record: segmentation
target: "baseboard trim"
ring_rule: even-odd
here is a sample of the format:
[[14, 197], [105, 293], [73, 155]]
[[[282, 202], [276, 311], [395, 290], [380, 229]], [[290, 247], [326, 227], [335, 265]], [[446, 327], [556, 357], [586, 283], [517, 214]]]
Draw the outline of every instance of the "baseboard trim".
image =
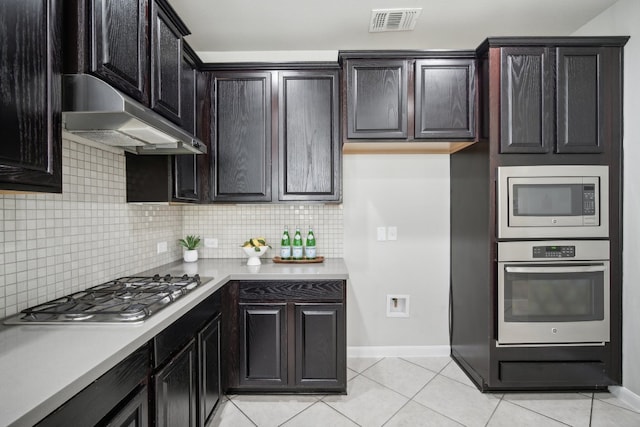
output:
[[445, 357], [450, 356], [451, 349], [449, 345], [442, 345], [440, 346], [349, 346], [347, 349], [347, 356], [350, 357]]
[[619, 399], [636, 411], [640, 413], [640, 396], [634, 393], [628, 389], [622, 386], [609, 386], [609, 392], [617, 398]]

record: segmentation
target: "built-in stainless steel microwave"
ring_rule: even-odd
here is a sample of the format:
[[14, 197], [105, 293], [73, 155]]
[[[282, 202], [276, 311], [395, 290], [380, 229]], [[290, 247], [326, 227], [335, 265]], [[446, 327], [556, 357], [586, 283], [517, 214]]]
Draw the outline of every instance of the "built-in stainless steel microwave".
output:
[[498, 239], [573, 238], [605, 238], [609, 237], [608, 192], [608, 166], [592, 165], [556, 165], [552, 166], [517, 166], [499, 167], [497, 177]]

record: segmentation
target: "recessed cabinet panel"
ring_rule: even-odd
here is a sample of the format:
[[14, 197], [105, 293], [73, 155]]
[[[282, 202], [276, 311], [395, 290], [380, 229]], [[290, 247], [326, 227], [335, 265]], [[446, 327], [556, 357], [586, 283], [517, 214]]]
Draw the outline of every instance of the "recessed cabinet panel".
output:
[[603, 138], [601, 113], [604, 109], [602, 91], [602, 77], [601, 65], [603, 48], [591, 47], [578, 48], [574, 47], [557, 48], [557, 122], [558, 134], [556, 151], [560, 153], [598, 153], [603, 151]]
[[151, 58], [152, 80], [152, 88], [151, 107], [169, 119], [178, 124], [182, 124], [181, 109], [181, 93], [180, 88], [182, 68], [182, 36], [178, 30], [171, 22], [169, 18], [154, 0], [153, 5], [152, 35], [151, 39], [152, 53]]
[[149, 75], [148, 60], [149, 54], [147, 30], [147, 16], [148, 0], [139, 0], [135, 1], [125, 0], [112, 1], [104, 0], [92, 0], [92, 32], [91, 65], [93, 73], [139, 101], [148, 104], [149, 100]]
[[287, 384], [286, 317], [286, 304], [276, 304], [250, 305], [240, 304], [240, 329], [241, 333], [240, 342], [240, 385], [265, 386], [269, 387]]
[[195, 342], [193, 341], [171, 360], [168, 365], [158, 372], [155, 377], [155, 398], [156, 426], [160, 427], [183, 426], [193, 427], [197, 426], [196, 409], [196, 383], [196, 357]]
[[0, 146], [0, 189], [31, 191], [62, 192], [61, 88], [61, 20], [62, 0], [2, 0], [0, 4], [0, 116], [0, 126], [2, 130], [2, 142]]
[[202, 329], [198, 334], [199, 370], [199, 426], [205, 426], [209, 422], [220, 399], [222, 394], [220, 376], [220, 317], [218, 316]]
[[271, 201], [271, 73], [253, 73], [242, 75], [216, 75], [214, 84], [216, 93], [215, 118], [215, 128], [213, 160], [215, 170], [212, 201]]
[[447, 139], [470, 138], [475, 137], [475, 120], [474, 116], [475, 90], [475, 66], [473, 60], [451, 60], [430, 59], [416, 61], [415, 94], [415, 138]]
[[553, 56], [549, 54], [548, 48], [540, 47], [509, 47], [501, 49], [501, 125], [500, 148], [501, 153], [547, 153], [554, 144], [554, 106], [552, 69]]
[[352, 60], [347, 62], [348, 93], [347, 98], [347, 134], [348, 138], [366, 138], [370, 139], [383, 138], [407, 138], [407, 101], [408, 85], [407, 72], [408, 66], [407, 61], [401, 60], [370, 61], [366, 60]]
[[345, 384], [345, 366], [343, 342], [344, 338], [343, 325], [344, 308], [342, 304], [296, 304], [295, 308], [296, 326], [296, 384], [303, 386], [315, 387], [324, 386], [339, 386]]
[[320, 73], [308, 72], [281, 72], [280, 76], [279, 143], [280, 165], [279, 200], [337, 200], [339, 196], [339, 180], [340, 150], [337, 121], [338, 115], [337, 72]]

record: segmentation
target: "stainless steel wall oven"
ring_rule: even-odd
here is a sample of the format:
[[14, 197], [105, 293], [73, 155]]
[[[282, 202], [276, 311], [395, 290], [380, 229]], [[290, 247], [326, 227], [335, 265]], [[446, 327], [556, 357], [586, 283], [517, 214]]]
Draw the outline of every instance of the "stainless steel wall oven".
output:
[[603, 343], [610, 341], [610, 291], [609, 242], [605, 240], [560, 240], [556, 241], [523, 241], [498, 243], [498, 345]]

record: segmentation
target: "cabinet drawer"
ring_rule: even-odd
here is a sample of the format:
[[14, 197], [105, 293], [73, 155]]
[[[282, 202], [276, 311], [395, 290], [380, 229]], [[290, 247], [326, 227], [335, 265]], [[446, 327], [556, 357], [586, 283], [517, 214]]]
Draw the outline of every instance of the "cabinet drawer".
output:
[[240, 282], [240, 299], [253, 301], [268, 300], [307, 301], [342, 301], [344, 298], [344, 281], [336, 281], [248, 281]]

